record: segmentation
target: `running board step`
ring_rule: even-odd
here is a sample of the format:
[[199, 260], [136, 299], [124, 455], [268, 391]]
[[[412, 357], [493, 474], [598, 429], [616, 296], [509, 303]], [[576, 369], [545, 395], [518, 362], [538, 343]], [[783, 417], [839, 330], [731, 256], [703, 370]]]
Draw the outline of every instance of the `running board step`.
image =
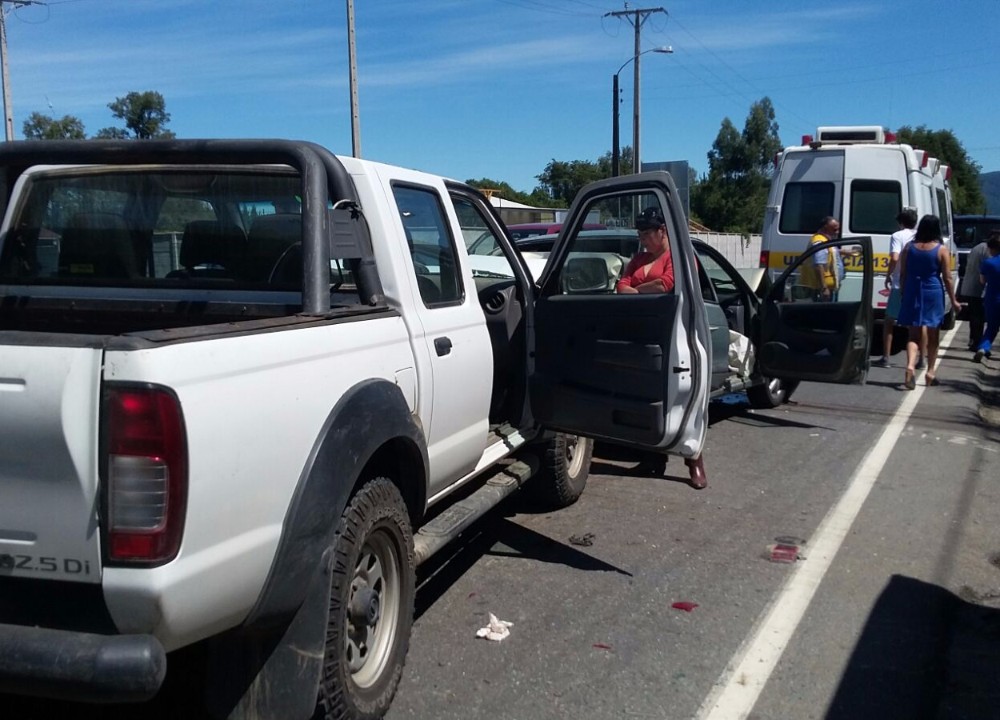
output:
[[494, 508], [532, 476], [537, 469], [532, 461], [534, 456], [530, 455], [523, 459], [507, 462], [478, 489], [468, 496], [456, 502], [418, 530], [414, 535], [414, 550], [417, 565], [421, 564], [465, 530], [474, 522]]

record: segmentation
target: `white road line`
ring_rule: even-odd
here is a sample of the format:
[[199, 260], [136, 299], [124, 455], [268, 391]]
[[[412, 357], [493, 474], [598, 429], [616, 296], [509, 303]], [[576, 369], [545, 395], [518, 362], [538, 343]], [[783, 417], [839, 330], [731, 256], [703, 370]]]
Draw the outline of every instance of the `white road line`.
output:
[[[890, 455], [893, 448], [925, 390], [922, 373], [916, 389], [908, 393], [874, 446], [869, 450], [839, 501], [834, 505], [820, 524], [809, 545], [807, 560], [797, 564], [761, 621], [730, 661], [696, 715], [697, 720], [736, 720], [745, 718], [749, 715], [795, 631], [821, 582]], [[939, 358], [943, 357], [958, 328], [957, 322], [955, 327], [942, 337]]]

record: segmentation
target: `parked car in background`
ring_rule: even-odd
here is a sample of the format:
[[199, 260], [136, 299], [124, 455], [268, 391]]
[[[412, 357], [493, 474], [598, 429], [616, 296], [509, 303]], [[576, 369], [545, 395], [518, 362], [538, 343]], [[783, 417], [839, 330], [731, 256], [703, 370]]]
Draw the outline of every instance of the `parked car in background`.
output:
[[[508, 224], [507, 227], [509, 234], [512, 239], [517, 240], [539, 235], [558, 234], [563, 227], [563, 223], [527, 223], [523, 224]], [[585, 223], [582, 229], [587, 230], [605, 229], [605, 225], [597, 223]]]
[[959, 283], [964, 276], [966, 264], [969, 252], [978, 244], [987, 240], [992, 230], [1000, 230], [1000, 215], [955, 215], [954, 220], [954, 236], [958, 267]]

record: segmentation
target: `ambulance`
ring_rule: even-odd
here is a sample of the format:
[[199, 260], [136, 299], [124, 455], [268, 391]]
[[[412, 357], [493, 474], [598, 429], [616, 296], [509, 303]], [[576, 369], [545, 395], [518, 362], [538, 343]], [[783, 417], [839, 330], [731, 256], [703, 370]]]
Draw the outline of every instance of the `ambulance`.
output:
[[[899, 229], [895, 217], [905, 207], [913, 208], [919, 218], [932, 213], [940, 218], [944, 243], [953, 250], [950, 181], [951, 169], [923, 150], [898, 142], [894, 134], [879, 126], [818, 127], [816, 136], [803, 135], [801, 145], [784, 148], [777, 156], [764, 219], [760, 264], [774, 280], [806, 247], [826, 215], [840, 220], [842, 237], [865, 236], [872, 238], [875, 276], [871, 300], [877, 322], [884, 317], [888, 296], [884, 281], [889, 262], [889, 237]], [[846, 275], [841, 285], [839, 298], [846, 301], [860, 299], [863, 274], [855, 259], [845, 257]], [[946, 297], [946, 328], [954, 323], [954, 314]], [[957, 283], [954, 252], [951, 273]], [[795, 292], [795, 285], [789, 285], [789, 292]]]

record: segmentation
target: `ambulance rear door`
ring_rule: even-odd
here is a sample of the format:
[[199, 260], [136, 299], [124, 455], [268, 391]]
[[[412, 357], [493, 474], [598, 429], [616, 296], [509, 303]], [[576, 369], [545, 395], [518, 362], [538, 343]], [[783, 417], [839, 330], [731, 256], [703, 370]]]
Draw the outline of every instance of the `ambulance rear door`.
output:
[[770, 279], [775, 280], [805, 250], [824, 217], [829, 216], [840, 218], [846, 149], [839, 147], [831, 148], [792, 150], [785, 153], [772, 188], [766, 215], [761, 248]]
[[[903, 150], [897, 145], [849, 147], [845, 157], [843, 214], [840, 219], [842, 236], [869, 236], [872, 242], [875, 275], [871, 300], [872, 307], [883, 312], [887, 304], [888, 294], [884, 282], [889, 263], [889, 250], [890, 236], [899, 229], [896, 217], [904, 206], [919, 207], [917, 199], [911, 196], [907, 165]], [[859, 258], [846, 258], [846, 273], [838, 296], [847, 302], [862, 298], [862, 271]]]

